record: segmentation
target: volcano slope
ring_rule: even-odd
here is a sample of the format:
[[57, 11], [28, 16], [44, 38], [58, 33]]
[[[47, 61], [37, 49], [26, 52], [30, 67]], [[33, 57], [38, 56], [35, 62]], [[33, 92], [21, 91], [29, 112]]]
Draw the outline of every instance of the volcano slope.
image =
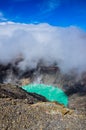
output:
[[[62, 105], [55, 102], [49, 102], [43, 97], [39, 95], [35, 94], [27, 93], [20, 88], [19, 85], [14, 85], [13, 86], [14, 82], [10, 84], [0, 84], [0, 129], [3, 130], [86, 130], [86, 83], [85, 75], [83, 79], [76, 80], [76, 78], [72, 76], [64, 75], [63, 75], [58, 71], [51, 70], [47, 68], [44, 68], [40, 70], [40, 74], [38, 71], [36, 71], [30, 76], [28, 76], [26, 77], [31, 79], [31, 83], [36, 82], [41, 82], [46, 84], [50, 84], [61, 87], [69, 97], [69, 108], [66, 108]], [[20, 83], [20, 79], [18, 79], [19, 84]], [[23, 77], [24, 78], [23, 76], [21, 79], [21, 81]]]

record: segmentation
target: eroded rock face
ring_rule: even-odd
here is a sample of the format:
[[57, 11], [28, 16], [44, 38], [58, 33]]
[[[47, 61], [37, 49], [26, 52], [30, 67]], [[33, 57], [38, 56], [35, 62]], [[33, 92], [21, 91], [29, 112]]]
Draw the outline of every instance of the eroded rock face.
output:
[[37, 68], [33, 70], [30, 70], [28, 69], [24, 71], [22, 71], [15, 65], [9, 64], [5, 66], [1, 65], [0, 66], [0, 83], [5, 83], [3, 84], [11, 83], [13, 86], [13, 84], [18, 86], [22, 86], [30, 83], [43, 83], [45, 84], [57, 86], [63, 89], [68, 95], [68, 96], [72, 94], [72, 93], [76, 93], [80, 91], [81, 92], [79, 93], [84, 92], [86, 93], [86, 73], [83, 73], [80, 78], [79, 76], [78, 78], [77, 73], [72, 72], [69, 74], [64, 74], [60, 72], [59, 68], [54, 66], [52, 67], [48, 67], [42, 66]]
[[[1, 73], [0, 74], [0, 82], [4, 83], [0, 85], [0, 129], [3, 130], [28, 130], [26, 129], [33, 130], [85, 130], [86, 124], [86, 75], [84, 74], [81, 79], [77, 79], [74, 75], [63, 75], [58, 69], [50, 68], [49, 69], [45, 67], [37, 70], [31, 71], [27, 71], [21, 74], [18, 70], [13, 69], [13, 68], [9, 66], [4, 68], [0, 68]], [[39, 95], [35, 94], [27, 93], [23, 90], [20, 87], [29, 83], [35, 83], [43, 83], [45, 84], [57, 86], [64, 90], [67, 95], [68, 95], [69, 99], [69, 110], [68, 108], [64, 108], [64, 106], [56, 103], [46, 102], [47, 100], [43, 97]], [[8, 82], [3, 82], [6, 81], [6, 78], [9, 82], [9, 78], [11, 84], [8, 84]], [[72, 111], [70, 109], [74, 109], [73, 110], [73, 114]]]
[[31, 70], [27, 69], [26, 71], [21, 71], [18, 67], [18, 66], [13, 64], [9, 64], [7, 65], [0, 65], [0, 83], [7, 84], [9, 83], [13, 85], [18, 85], [19, 86], [23, 84], [26, 84], [23, 82], [26, 82], [27, 85], [27, 81], [25, 80], [30, 80], [32, 78], [33, 72], [35, 70]]

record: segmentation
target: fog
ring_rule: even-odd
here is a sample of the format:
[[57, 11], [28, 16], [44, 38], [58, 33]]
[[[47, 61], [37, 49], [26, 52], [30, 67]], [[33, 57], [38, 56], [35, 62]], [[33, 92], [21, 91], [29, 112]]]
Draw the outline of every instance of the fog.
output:
[[74, 26], [64, 27], [62, 27], [52, 26], [46, 23], [34, 25], [35, 24], [25, 24], [9, 22], [2, 22], [4, 23], [0, 23], [0, 64], [5, 64], [5, 65], [9, 63], [14, 63], [17, 57], [18, 58], [19, 56], [23, 57], [23, 61], [19, 62], [18, 67], [22, 70], [26, 70], [27, 68], [31, 69], [36, 68], [38, 64], [40, 61], [43, 62], [44, 65], [49, 66], [55, 64], [59, 67], [62, 72], [67, 73], [72, 70], [77, 70], [77, 72], [81, 73], [86, 70], [86, 32], [85, 32], [79, 28]]

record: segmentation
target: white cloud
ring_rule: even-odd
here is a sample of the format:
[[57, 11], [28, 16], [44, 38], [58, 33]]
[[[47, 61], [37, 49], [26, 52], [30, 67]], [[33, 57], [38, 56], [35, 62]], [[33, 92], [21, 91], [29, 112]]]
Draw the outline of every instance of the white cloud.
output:
[[86, 33], [79, 29], [80, 28], [74, 27], [73, 26], [62, 28], [64, 27], [57, 27], [46, 24], [40, 24], [36, 25], [32, 24], [25, 24], [9, 22], [3, 22], [5, 23], [0, 23], [0, 63], [6, 64], [9, 62], [13, 62], [17, 56], [22, 55], [24, 59], [24, 61], [20, 62], [19, 66], [23, 69], [24, 69], [27, 67], [31, 68], [35, 68], [41, 59], [45, 64], [50, 65], [51, 65], [56, 62], [60, 68], [63, 72], [67, 72], [75, 68], [81, 72], [86, 70], [86, 59], [85, 61], [86, 55]]
[[48, 3], [48, 10], [51, 10], [49, 11], [56, 9], [60, 4], [60, 0], [49, 0]]
[[40, 9], [42, 12], [43, 13], [45, 13], [50, 12], [54, 10], [58, 7], [59, 7], [61, 0], [46, 0], [48, 1], [44, 0], [42, 4], [41, 2], [42, 6], [41, 4]]
[[4, 16], [2, 12], [0, 12], [0, 21], [7, 21], [7, 20]]
[[61, 5], [65, 3], [68, 3], [66, 4], [71, 3], [69, 2], [73, 0], [44, 0], [43, 7], [45, 13], [48, 12], [53, 11]]

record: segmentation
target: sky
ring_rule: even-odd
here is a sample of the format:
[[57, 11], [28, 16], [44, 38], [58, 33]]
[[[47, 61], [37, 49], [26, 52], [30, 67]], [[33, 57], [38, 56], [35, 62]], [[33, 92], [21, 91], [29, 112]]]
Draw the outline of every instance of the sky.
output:
[[86, 0], [0, 0], [0, 22], [4, 22], [9, 21], [20, 23], [27, 23], [27, 24], [31, 23], [35, 24], [42, 23], [47, 23], [54, 26], [59, 26], [63, 27], [70, 26], [70, 25], [77, 26], [81, 28], [86, 31]]
[[86, 17], [86, 0], [0, 0], [0, 64], [6, 64], [10, 63], [14, 64], [16, 60], [17, 57], [22, 57], [23, 61], [19, 62], [18, 67], [23, 71], [27, 69], [27, 68], [31, 69], [36, 68], [39, 63], [41, 62], [45, 65], [50, 66], [54, 64], [56, 64], [64, 74], [65, 73], [72, 71], [70, 70], [77, 70], [77, 72], [81, 73], [85, 71], [86, 71]]

